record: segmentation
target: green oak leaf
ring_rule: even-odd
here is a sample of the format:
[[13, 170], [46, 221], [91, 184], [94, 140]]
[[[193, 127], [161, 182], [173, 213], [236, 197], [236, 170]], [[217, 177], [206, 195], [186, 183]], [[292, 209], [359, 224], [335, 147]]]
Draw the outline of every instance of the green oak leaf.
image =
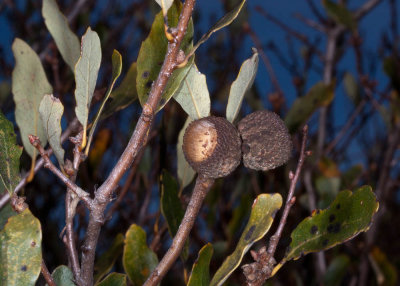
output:
[[222, 285], [235, 269], [239, 266], [244, 255], [256, 241], [260, 240], [268, 231], [273, 222], [275, 214], [282, 207], [282, 198], [280, 194], [277, 193], [273, 194], [262, 194], [257, 197], [253, 204], [249, 220], [233, 253], [226, 258], [222, 265], [217, 271], [211, 281], [210, 285], [213, 286]]
[[331, 261], [331, 262], [324, 275], [324, 285], [329, 286], [337, 286], [342, 285], [343, 279], [350, 265], [350, 260], [349, 256], [342, 254], [337, 256]]
[[42, 121], [39, 114], [39, 109], [40, 103], [45, 94], [52, 94], [52, 88], [48, 81], [39, 57], [25, 42], [20, 39], [16, 38], [12, 46], [12, 50], [15, 58], [16, 64], [12, 74], [12, 91], [16, 107], [15, 112], [16, 122], [20, 129], [21, 137], [23, 145], [26, 151], [31, 157], [33, 161], [36, 159], [37, 151], [31, 144], [28, 137], [30, 134], [38, 136], [43, 146], [47, 144], [46, 133]]
[[125, 274], [117, 273], [113, 272], [115, 273], [110, 273], [106, 278], [96, 285], [97, 286], [126, 286], [127, 284], [127, 277]]
[[108, 89], [101, 105], [96, 115], [90, 130], [88, 141], [86, 149], [85, 154], [88, 155], [93, 137], [93, 135], [105, 105], [113, 89], [114, 85], [116, 81], [119, 77], [121, 73], [122, 69], [122, 57], [120, 53], [116, 50], [113, 50], [112, 59], [112, 77], [110, 85]]
[[110, 248], [99, 257], [96, 261], [94, 268], [94, 279], [95, 283], [99, 282], [112, 268], [117, 260], [123, 252], [124, 241], [124, 237], [123, 234], [119, 233], [115, 238]]
[[146, 241], [146, 234], [144, 230], [139, 226], [135, 224], [132, 224], [126, 233], [125, 240], [123, 255], [123, 265], [126, 272], [130, 280], [136, 285], [142, 285], [150, 274], [158, 264], [158, 259], [156, 255], [152, 250], [148, 248]]
[[284, 258], [280, 263], [281, 264], [292, 259], [296, 260], [302, 256], [311, 252], [315, 252], [328, 249], [336, 245], [347, 241], [355, 237], [360, 233], [368, 230], [371, 224], [373, 215], [377, 212], [379, 205], [373, 192], [370, 186], [363, 186], [353, 192], [349, 190], [339, 192], [335, 200], [327, 209], [314, 211], [312, 215], [301, 222], [291, 234], [291, 242]]
[[16, 135], [14, 132], [13, 124], [5, 118], [5, 117], [0, 111], [0, 195], [6, 190], [11, 194], [19, 182], [20, 181], [19, 168], [20, 157], [22, 152], [22, 148], [16, 144]]
[[209, 243], [208, 243], [200, 250], [197, 258], [193, 265], [192, 269], [187, 286], [209, 286], [210, 279], [209, 268], [210, 263], [213, 253], [213, 246]]
[[[53, 271], [52, 276], [57, 286], [76, 286], [76, 284], [74, 282], [75, 279], [73, 274], [71, 270], [66, 266], [64, 265], [60, 265]], [[48, 286], [48, 284], [45, 285]]]
[[136, 62], [133, 62], [130, 67], [122, 81], [120, 85], [112, 92], [110, 96], [111, 100], [106, 106], [102, 114], [101, 119], [106, 118], [110, 116], [114, 113], [127, 107], [131, 104], [138, 98], [137, 94], [136, 87], [137, 67]]
[[55, 0], [43, 0], [42, 13], [46, 26], [53, 38], [61, 55], [72, 71], [74, 71], [75, 65], [78, 60], [80, 56], [80, 43], [78, 37], [73, 33], [69, 27], [68, 21], [65, 17], [61, 12]]
[[42, 234], [39, 220], [32, 215], [28, 208], [20, 214], [10, 217], [4, 228], [0, 232], [0, 276], [2, 285], [7, 285], [24, 286], [35, 285], [41, 270], [42, 254], [41, 244], [42, 242]]
[[259, 59], [257, 50], [253, 48], [253, 53], [252, 57], [243, 62], [236, 80], [232, 83], [229, 95], [226, 111], [226, 116], [227, 120], [233, 123], [239, 113], [244, 97], [246, 93], [251, 87], [254, 81], [257, 71]]

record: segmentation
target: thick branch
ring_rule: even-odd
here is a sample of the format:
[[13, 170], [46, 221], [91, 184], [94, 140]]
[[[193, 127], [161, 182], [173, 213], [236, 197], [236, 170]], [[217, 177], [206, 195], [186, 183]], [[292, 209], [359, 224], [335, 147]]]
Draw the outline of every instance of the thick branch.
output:
[[179, 256], [187, 238], [193, 226], [198, 213], [201, 207], [203, 201], [214, 181], [214, 179], [206, 178], [198, 175], [196, 182], [190, 201], [188, 205], [184, 216], [177, 232], [174, 238], [171, 246], [163, 258], [158, 265], [151, 274], [143, 286], [154, 286], [160, 283], [161, 280], [172, 266], [175, 261]]
[[[65, 198], [66, 232], [65, 242], [67, 249], [68, 257], [76, 282], [81, 286], [80, 272], [80, 268], [78, 254], [76, 246], [74, 228], [73, 223], [76, 212], [76, 208], [79, 202], [79, 198], [76, 196], [72, 190], [68, 188], [67, 193]], [[80, 163], [82, 162], [82, 154], [80, 148], [82, 141], [83, 133], [81, 132], [76, 136], [69, 139], [74, 145], [74, 151], [73, 149], [74, 158], [71, 171], [70, 180], [75, 183]]]
[[90, 198], [88, 193], [79, 187], [63, 174], [51, 161], [49, 157], [44, 149], [41, 145], [40, 141], [38, 137], [33, 135], [29, 135], [29, 139], [31, 144], [37, 149], [44, 160], [45, 162], [44, 167], [48, 168], [51, 171], [58, 177], [62, 180], [64, 184], [76, 194], [88, 207], [90, 210], [92, 201]]
[[177, 56], [179, 52], [180, 45], [184, 37], [195, 4], [195, 0], [186, 0], [178, 24], [176, 37], [168, 44], [168, 48], [163, 65], [157, 79], [153, 84], [147, 101], [144, 106], [134, 132], [126, 148], [115, 166], [106, 180], [98, 190], [95, 196], [92, 210], [89, 217], [89, 224], [82, 254], [81, 269], [81, 277], [86, 285], [92, 285], [93, 281], [93, 270], [96, 246], [101, 226], [104, 220], [104, 210], [110, 201], [110, 197], [117, 187], [120, 180], [135, 158], [142, 147], [149, 130], [154, 115], [168, 80], [177, 66]]

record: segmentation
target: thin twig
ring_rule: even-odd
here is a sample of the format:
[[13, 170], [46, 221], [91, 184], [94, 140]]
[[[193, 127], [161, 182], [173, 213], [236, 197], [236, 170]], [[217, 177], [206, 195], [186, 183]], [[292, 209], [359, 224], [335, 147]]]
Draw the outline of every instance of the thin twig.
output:
[[291, 182], [288, 195], [286, 201], [284, 210], [278, 226], [278, 228], [274, 234], [270, 239], [270, 241], [267, 253], [269, 254], [271, 258], [274, 256], [277, 246], [283, 232], [284, 226], [285, 226], [288, 215], [291, 208], [295, 202], [294, 193], [297, 182], [299, 179], [301, 171], [306, 155], [306, 146], [308, 131], [308, 127], [306, 124], [303, 129], [303, 135], [301, 148], [300, 155], [296, 170], [294, 175], [290, 176]]
[[362, 111], [366, 105], [367, 100], [362, 100], [357, 106], [356, 108], [350, 117], [346, 122], [346, 123], [336, 136], [326, 148], [324, 152], [324, 154], [329, 154], [341, 140], [343, 137], [351, 127], [356, 119], [358, 118], [358, 116]]
[[172, 266], [175, 261], [179, 256], [185, 244], [185, 242], [193, 226], [203, 201], [214, 182], [214, 179], [206, 178], [199, 175], [196, 180], [196, 184], [195, 186], [184, 216], [177, 232], [172, 242], [172, 244], [163, 258], [158, 265], [151, 274], [143, 286], [154, 286], [158, 284]]
[[[304, 175], [304, 183], [307, 193], [308, 198], [309, 208], [308, 208], [310, 212], [317, 209], [316, 199], [315, 192], [313, 187], [311, 178], [312, 176], [312, 172], [310, 168], [309, 168], [305, 170]], [[326, 264], [325, 253], [322, 251], [319, 252], [311, 254], [315, 257], [314, 263], [316, 271], [317, 280], [321, 282], [323, 278], [322, 274], [326, 272]]]
[[31, 144], [37, 149], [44, 160], [45, 162], [43, 167], [47, 168], [63, 181], [63, 183], [75, 193], [86, 205], [90, 210], [91, 206], [92, 201], [89, 196], [89, 193], [88, 193], [79, 187], [63, 174], [51, 161], [49, 157], [44, 149], [41, 145], [40, 141], [38, 137], [33, 135], [29, 135], [29, 139]]
[[111, 196], [117, 187], [119, 182], [126, 171], [135, 159], [138, 153], [143, 146], [156, 110], [161, 99], [162, 94], [171, 75], [178, 65], [177, 58], [180, 50], [180, 46], [186, 32], [193, 10], [195, 4], [195, 0], [186, 0], [183, 7], [178, 24], [176, 37], [168, 43], [167, 51], [164, 62], [157, 79], [153, 84], [146, 103], [144, 104], [142, 113], [138, 121], [135, 129], [122, 155], [104, 183], [100, 187], [95, 194], [91, 211], [89, 215], [89, 222], [85, 240], [82, 252], [81, 269], [81, 277], [86, 285], [93, 285], [93, 271], [96, 247], [101, 227], [104, 222], [104, 211], [111, 199]]
[[300, 14], [297, 13], [293, 16], [296, 18], [301, 21], [306, 25], [322, 33], [326, 33], [326, 27], [312, 20], [307, 18]]
[[[76, 208], [78, 203], [79, 203], [79, 199], [70, 188], [68, 188], [65, 200], [66, 226], [66, 242], [68, 257], [76, 282], [81, 286], [80, 272], [80, 268], [78, 254], [76, 246], [74, 228], [73, 223], [76, 212]], [[75, 183], [79, 166], [82, 161], [82, 154], [80, 148], [82, 141], [83, 135], [81, 131], [77, 136], [69, 139], [74, 145], [74, 151], [73, 149], [74, 158], [72, 166], [72, 173], [70, 176], [70, 180]]]
[[48, 269], [45, 264], [44, 260], [42, 260], [41, 265], [41, 272], [44, 278], [49, 286], [57, 286], [53, 279], [53, 278], [50, 273]]
[[[78, 125], [78, 121], [76, 117], [69, 125], [68, 127], [61, 136], [61, 143], [63, 143], [74, 131], [77, 127]], [[28, 183], [27, 181], [28, 175], [29, 177], [29, 172], [25, 174], [14, 190], [15, 195], [16, 194], [22, 190], [24, 186]], [[40, 158], [36, 163], [34, 170], [34, 173], [37, 173], [43, 166], [45, 162], [44, 158]], [[4, 196], [0, 199], [0, 210], [10, 199], [10, 197], [8, 192], [6, 192]], [[48, 156], [52, 156], [53, 151], [50, 147], [47, 151]]]
[[322, 14], [321, 14], [312, 0], [307, 0], [307, 2], [310, 8], [314, 15], [321, 23], [325, 23], [326, 21], [326, 20]]
[[289, 212], [296, 200], [294, 196], [296, 185], [300, 177], [300, 175], [305, 159], [309, 152], [306, 152], [306, 147], [308, 132], [308, 127], [306, 124], [303, 129], [303, 136], [299, 159], [295, 173], [290, 172], [289, 175], [291, 182], [285, 205], [278, 227], [275, 233], [271, 236], [267, 251], [266, 247], [262, 247], [258, 252], [252, 251], [251, 254], [255, 261], [250, 264], [242, 265], [243, 272], [246, 277], [246, 285], [251, 286], [260, 286], [264, 285], [265, 280], [269, 278], [275, 263], [274, 256], [276, 249], [282, 235], [284, 227], [286, 223]]

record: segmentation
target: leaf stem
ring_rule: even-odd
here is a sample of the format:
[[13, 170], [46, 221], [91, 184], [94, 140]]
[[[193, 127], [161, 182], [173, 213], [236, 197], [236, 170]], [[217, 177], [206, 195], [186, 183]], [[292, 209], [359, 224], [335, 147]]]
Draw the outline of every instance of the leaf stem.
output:
[[92, 201], [90, 198], [88, 193], [79, 187], [62, 173], [51, 161], [48, 155], [44, 149], [41, 145], [41, 143], [38, 137], [34, 135], [29, 135], [29, 139], [31, 144], [37, 149], [44, 160], [44, 167], [48, 168], [51, 171], [58, 177], [62, 180], [64, 184], [76, 194], [85, 204], [90, 210], [91, 208]]

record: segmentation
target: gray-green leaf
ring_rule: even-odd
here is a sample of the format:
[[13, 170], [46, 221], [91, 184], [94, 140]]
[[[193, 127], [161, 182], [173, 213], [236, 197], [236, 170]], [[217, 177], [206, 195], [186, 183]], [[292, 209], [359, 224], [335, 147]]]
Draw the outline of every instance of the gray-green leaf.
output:
[[112, 56], [112, 76], [111, 83], [108, 89], [101, 105], [96, 115], [90, 130], [88, 142], [85, 153], [86, 153], [86, 155], [89, 153], [90, 145], [93, 138], [93, 135], [101, 115], [104, 107], [113, 89], [114, 85], [116, 81], [119, 77], [121, 73], [122, 69], [122, 57], [120, 53], [116, 50], [114, 50]]
[[72, 272], [68, 267], [64, 265], [60, 265], [53, 271], [52, 276], [57, 286], [75, 286], [74, 280], [75, 280]]
[[35, 159], [38, 151], [29, 143], [28, 135], [32, 134], [40, 138], [43, 146], [47, 144], [46, 133], [42, 121], [39, 115], [39, 106], [44, 94], [52, 94], [52, 88], [47, 79], [39, 57], [25, 42], [20, 39], [16, 38], [12, 46], [12, 50], [15, 58], [16, 64], [12, 74], [12, 90], [16, 107], [15, 112], [16, 122], [19, 127], [24, 148], [31, 158]]
[[20, 180], [19, 171], [19, 167], [20, 157], [22, 152], [22, 148], [16, 144], [16, 136], [14, 132], [13, 125], [11, 122], [6, 119], [4, 115], [0, 111], [0, 195], [6, 190], [11, 194]]
[[80, 45], [78, 37], [70, 30], [67, 19], [65, 17], [61, 12], [55, 0], [43, 0], [42, 14], [45, 21], [46, 26], [54, 39], [60, 53], [66, 63], [67, 63], [73, 72], [75, 65], [79, 58], [80, 54]]
[[126, 286], [127, 284], [127, 276], [124, 274], [118, 273], [112, 272], [114, 273], [111, 273], [103, 280], [99, 283], [95, 285], [97, 286]]
[[174, 99], [178, 102], [189, 116], [193, 120], [208, 116], [210, 112], [210, 106], [211, 106], [209, 93], [208, 90], [205, 75], [199, 72], [195, 64], [193, 64], [190, 69], [186, 76], [182, 82], [180, 87], [174, 95]]
[[246, 60], [242, 65], [236, 80], [232, 83], [226, 110], [226, 116], [227, 120], [233, 123], [237, 116], [240, 110], [244, 96], [253, 84], [257, 71], [259, 59], [257, 50], [253, 48], [253, 53], [252, 57]]
[[84, 128], [83, 134], [82, 147], [86, 146], [86, 131], [90, 105], [95, 88], [101, 61], [102, 54], [101, 49], [100, 40], [96, 32], [92, 31], [89, 27], [82, 38], [81, 53], [80, 57], [75, 67], [75, 75], [76, 87], [75, 92], [76, 106], [75, 110], [77, 118]]
[[48, 141], [61, 167], [64, 165], [64, 151], [61, 145], [61, 135], [62, 131], [61, 126], [61, 120], [64, 110], [64, 108], [60, 100], [52, 95], [47, 94], [43, 98], [40, 104], [39, 109], [40, 114], [43, 125], [46, 132]]
[[123, 265], [126, 272], [129, 278], [133, 283], [135, 285], [142, 285], [146, 280], [158, 263], [158, 259], [155, 253], [147, 246], [146, 239], [146, 233], [139, 225], [132, 224], [126, 233], [124, 250], [123, 253]]
[[186, 160], [184, 156], [182, 148], [183, 142], [183, 137], [186, 129], [192, 120], [188, 117], [185, 123], [185, 124], [181, 130], [178, 137], [177, 150], [177, 173], [180, 185], [181, 190], [191, 183], [196, 173], [190, 166]]

